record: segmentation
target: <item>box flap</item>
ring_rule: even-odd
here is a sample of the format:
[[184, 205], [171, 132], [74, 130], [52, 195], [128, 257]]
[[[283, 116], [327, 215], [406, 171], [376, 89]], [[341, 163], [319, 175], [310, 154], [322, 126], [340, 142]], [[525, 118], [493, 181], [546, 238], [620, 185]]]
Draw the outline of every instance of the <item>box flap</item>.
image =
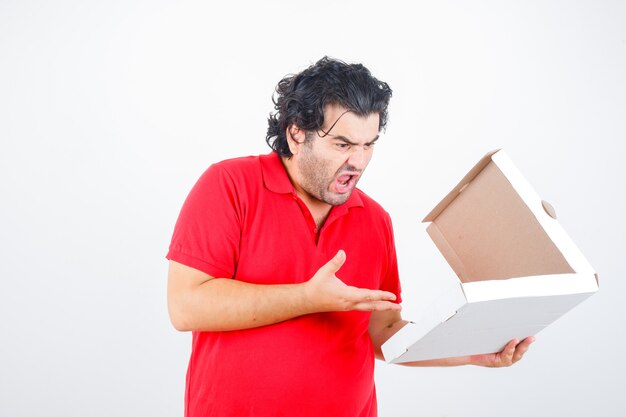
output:
[[448, 195], [424, 218], [422, 222], [431, 222], [453, 201], [464, 188], [468, 184], [474, 179], [491, 160], [493, 155], [501, 150], [497, 149], [488, 153], [474, 166]]
[[545, 203], [518, 169], [504, 151], [500, 151], [492, 157], [493, 162], [504, 175], [528, 208], [542, 228], [546, 235], [551, 240], [573, 272], [586, 275], [596, 273], [583, 254], [557, 220], [549, 213], [545, 210]]

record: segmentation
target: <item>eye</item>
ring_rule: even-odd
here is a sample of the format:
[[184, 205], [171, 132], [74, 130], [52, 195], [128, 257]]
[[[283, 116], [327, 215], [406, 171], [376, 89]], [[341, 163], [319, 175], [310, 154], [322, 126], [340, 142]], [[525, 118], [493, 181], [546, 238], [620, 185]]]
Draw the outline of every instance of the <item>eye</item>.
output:
[[338, 142], [336, 143], [335, 144], [336, 148], [343, 151], [348, 150], [350, 149], [350, 145], [346, 143], [342, 142]]

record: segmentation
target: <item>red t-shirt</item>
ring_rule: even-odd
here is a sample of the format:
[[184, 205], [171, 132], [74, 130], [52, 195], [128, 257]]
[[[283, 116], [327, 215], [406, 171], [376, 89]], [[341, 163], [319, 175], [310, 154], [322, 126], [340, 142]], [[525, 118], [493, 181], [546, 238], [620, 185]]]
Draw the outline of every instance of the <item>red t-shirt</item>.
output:
[[[400, 288], [391, 222], [388, 214], [375, 202], [357, 188], [345, 204], [333, 207], [324, 225], [318, 233], [312, 216], [296, 193], [277, 154], [227, 160], [211, 166], [200, 178], [185, 201], [176, 225], [167, 258], [204, 272], [214, 277], [230, 278], [257, 284], [304, 283], [342, 248], [347, 253], [346, 261], [336, 275], [347, 284], [365, 288], [386, 290], [395, 293], [400, 303]], [[369, 312], [331, 312], [306, 315], [276, 324], [247, 330], [218, 332], [193, 332], [192, 351], [188, 369], [185, 405], [187, 417], [226, 416], [250, 416], [261, 417], [294, 416], [371, 417], [377, 415], [374, 379], [374, 353], [368, 331]]]

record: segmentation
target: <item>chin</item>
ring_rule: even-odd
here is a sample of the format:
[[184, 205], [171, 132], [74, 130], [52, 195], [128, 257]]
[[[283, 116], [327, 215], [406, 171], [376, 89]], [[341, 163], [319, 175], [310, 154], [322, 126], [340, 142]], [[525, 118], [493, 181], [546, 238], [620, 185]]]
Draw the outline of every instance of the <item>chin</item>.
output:
[[327, 197], [322, 200], [325, 202], [333, 206], [337, 206], [345, 203], [349, 198], [352, 193], [353, 192], [350, 192], [346, 194], [336, 194], [329, 196], [325, 196]]

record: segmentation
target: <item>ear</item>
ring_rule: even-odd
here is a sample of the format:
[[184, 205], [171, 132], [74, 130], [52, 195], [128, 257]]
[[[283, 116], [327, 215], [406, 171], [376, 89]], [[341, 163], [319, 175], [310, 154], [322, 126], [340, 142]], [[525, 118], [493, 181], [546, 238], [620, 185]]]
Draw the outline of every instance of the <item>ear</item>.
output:
[[293, 124], [286, 128], [286, 135], [289, 148], [292, 154], [297, 154], [301, 146], [305, 143], [306, 135], [305, 131], [300, 128], [297, 125]]

